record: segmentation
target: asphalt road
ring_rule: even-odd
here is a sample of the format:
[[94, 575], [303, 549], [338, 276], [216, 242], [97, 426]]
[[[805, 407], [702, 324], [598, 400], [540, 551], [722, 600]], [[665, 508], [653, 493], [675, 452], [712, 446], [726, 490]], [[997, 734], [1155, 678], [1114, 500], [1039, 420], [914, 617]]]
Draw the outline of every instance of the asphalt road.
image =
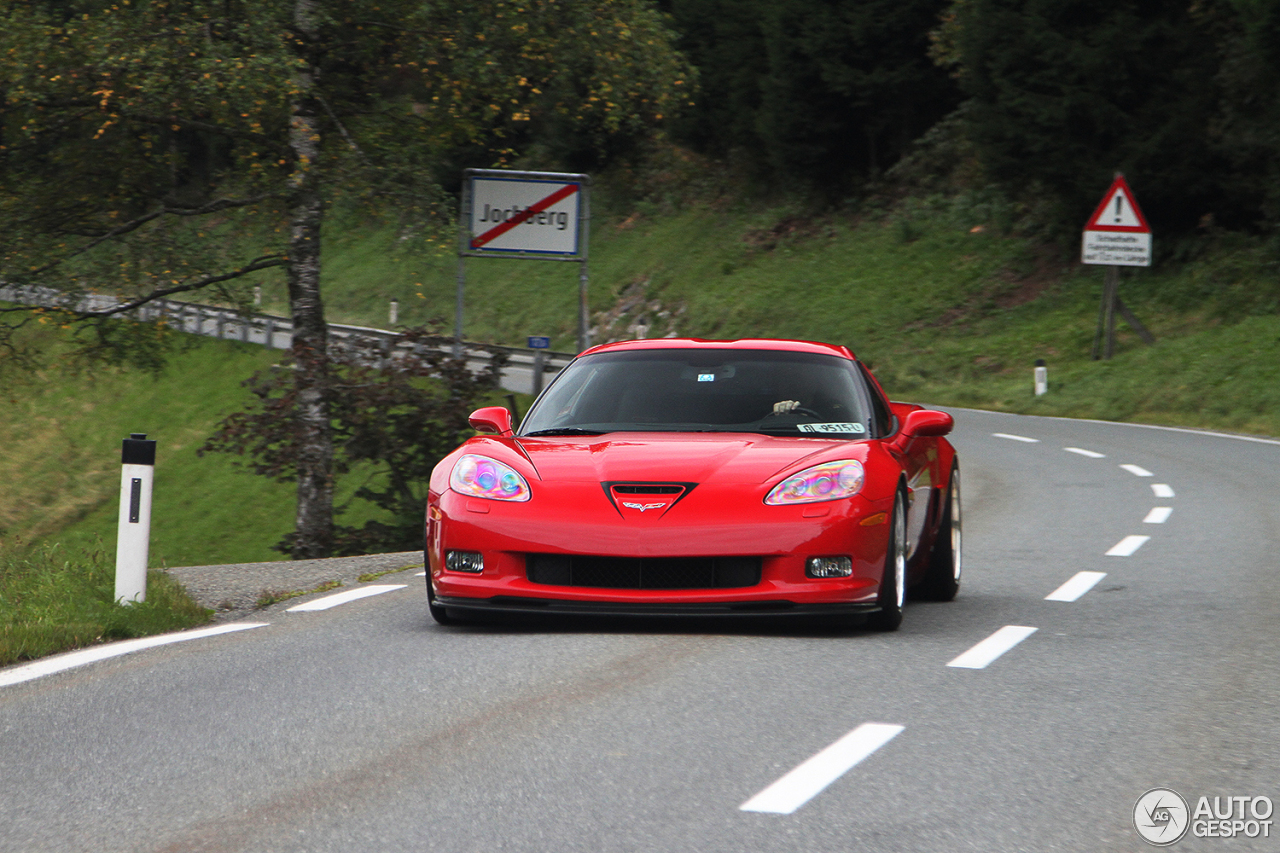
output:
[[[956, 602], [912, 604], [897, 634], [696, 622], [539, 624], [441, 628], [428, 619], [421, 579], [409, 571], [375, 583], [408, 585], [316, 612], [285, 612], [297, 599], [255, 615], [264, 626], [152, 648], [0, 687], [0, 851], [1122, 851], [1150, 849], [1134, 830], [1134, 803], [1148, 789], [1169, 786], [1196, 808], [1199, 797], [1280, 797], [1280, 583], [1280, 444], [1129, 426], [958, 411], [955, 436], [964, 472], [965, 579]], [[1183, 838], [1178, 850], [1280, 850], [1278, 825], [1267, 838]], [[996, 633], [1011, 640], [1003, 654], [965, 654]]]

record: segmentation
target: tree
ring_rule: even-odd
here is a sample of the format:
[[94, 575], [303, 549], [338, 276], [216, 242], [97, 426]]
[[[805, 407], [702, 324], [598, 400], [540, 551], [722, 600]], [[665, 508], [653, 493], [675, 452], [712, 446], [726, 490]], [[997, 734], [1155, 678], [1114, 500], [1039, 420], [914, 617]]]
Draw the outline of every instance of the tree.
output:
[[1154, 0], [955, 0], [943, 34], [953, 49], [940, 52], [957, 69], [969, 101], [965, 114], [968, 132], [990, 177], [1019, 192], [1031, 189], [1053, 201], [1052, 225], [1062, 233], [1077, 232], [1117, 169], [1126, 174], [1154, 227], [1169, 231], [1190, 230], [1210, 214], [1221, 222], [1246, 226], [1259, 215], [1258, 180], [1246, 185], [1238, 177], [1242, 162], [1274, 162], [1277, 94], [1274, 60], [1266, 61], [1267, 19], [1275, 25], [1275, 4], [1225, 0], [1171, 3]]
[[673, 17], [682, 34], [680, 44], [699, 68], [702, 93], [697, 109], [685, 119], [684, 132], [689, 139], [712, 153], [744, 152], [767, 174], [786, 183], [801, 183], [837, 198], [888, 168], [904, 153], [909, 144], [954, 108], [960, 95], [953, 81], [930, 61], [928, 35], [946, 4], [941, 0], [778, 0], [747, 2], [725, 0], [670, 0]]
[[1209, 129], [1214, 141], [1221, 146], [1232, 167], [1228, 192], [1242, 209], [1243, 215], [1224, 219], [1248, 222], [1249, 215], [1258, 215], [1265, 227], [1275, 230], [1280, 223], [1280, 4], [1248, 0], [1220, 1], [1206, 5], [1203, 15], [1211, 22], [1222, 57], [1218, 78], [1222, 94], [1219, 120]]
[[[437, 462], [473, 433], [468, 415], [496, 392], [507, 355], [495, 350], [485, 371], [474, 374], [465, 358], [453, 358], [440, 344], [443, 339], [426, 328], [407, 329], [394, 341], [351, 338], [330, 352], [331, 427], [335, 450], [334, 469], [339, 476], [356, 472], [364, 479], [353, 497], [373, 504], [386, 513], [386, 520], [370, 520], [359, 528], [335, 525], [332, 553], [342, 555], [418, 549], [422, 542], [422, 515], [430, 475]], [[227, 416], [201, 450], [247, 456], [255, 473], [283, 481], [296, 481], [304, 436], [295, 418], [288, 415], [297, 409], [299, 392], [287, 364], [259, 372], [243, 383], [254, 395], [250, 409]], [[275, 547], [292, 553], [299, 533], [295, 529]]]
[[[134, 358], [151, 333], [128, 313], [159, 297], [207, 289], [217, 299], [242, 303], [251, 278], [278, 267], [286, 271], [293, 323], [298, 505], [294, 557], [325, 556], [332, 546], [333, 452], [328, 346], [321, 288], [321, 237], [326, 207], [342, 196], [375, 200], [405, 216], [426, 216], [459, 165], [500, 165], [515, 155], [538, 122], [579, 128], [593, 143], [648, 132], [677, 106], [689, 70], [672, 47], [673, 38], [647, 0], [494, 0], [483, 4], [421, 0], [137, 0], [131, 3], [0, 0], [0, 233], [4, 233], [0, 280], [55, 286], [67, 299], [58, 321], [69, 325], [87, 357]], [[101, 311], [75, 310], [77, 295], [89, 289], [116, 293], [121, 304]]]

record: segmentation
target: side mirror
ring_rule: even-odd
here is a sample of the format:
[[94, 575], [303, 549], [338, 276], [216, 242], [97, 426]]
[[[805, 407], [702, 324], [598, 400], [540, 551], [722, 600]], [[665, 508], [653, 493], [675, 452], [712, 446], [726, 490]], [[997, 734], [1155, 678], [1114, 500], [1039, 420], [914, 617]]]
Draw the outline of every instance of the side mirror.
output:
[[908, 414], [901, 429], [903, 439], [909, 439], [917, 437], [939, 437], [947, 435], [952, 431], [954, 424], [952, 416], [944, 412], [929, 410], [917, 410]]
[[482, 433], [509, 436], [513, 434], [511, 413], [507, 408], [499, 406], [491, 406], [478, 409], [469, 416], [469, 423], [473, 428]]

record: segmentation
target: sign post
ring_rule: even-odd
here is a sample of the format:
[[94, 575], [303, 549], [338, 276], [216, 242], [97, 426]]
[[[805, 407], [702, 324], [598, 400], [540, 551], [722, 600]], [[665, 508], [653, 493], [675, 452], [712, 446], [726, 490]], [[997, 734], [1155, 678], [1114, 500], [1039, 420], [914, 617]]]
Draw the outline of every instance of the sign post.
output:
[[575, 261], [579, 262], [578, 351], [589, 348], [588, 274], [589, 200], [590, 177], [584, 174], [468, 169], [465, 173], [460, 220], [459, 255], [455, 325], [455, 354], [460, 354], [463, 340], [463, 296], [465, 284], [465, 257], [504, 257], [517, 259]]
[[532, 368], [532, 393], [535, 397], [541, 393], [543, 386], [543, 375], [545, 368], [545, 354], [550, 345], [550, 338], [546, 336], [527, 336], [527, 346], [535, 351]]
[[1092, 354], [1093, 360], [1110, 359], [1114, 353], [1115, 331], [1115, 315], [1118, 311], [1146, 344], [1154, 344], [1154, 338], [1118, 296], [1120, 266], [1151, 266], [1151, 231], [1123, 175], [1117, 172], [1111, 186], [1085, 226], [1082, 243], [1082, 263], [1107, 266], [1102, 303]]

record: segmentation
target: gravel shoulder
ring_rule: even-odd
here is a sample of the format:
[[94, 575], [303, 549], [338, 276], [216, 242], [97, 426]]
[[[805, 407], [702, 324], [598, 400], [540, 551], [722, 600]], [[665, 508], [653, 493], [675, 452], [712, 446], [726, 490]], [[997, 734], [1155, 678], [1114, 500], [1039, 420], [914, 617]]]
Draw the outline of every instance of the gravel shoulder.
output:
[[264, 595], [279, 597], [288, 593], [309, 592], [324, 584], [336, 582], [347, 588], [359, 585], [359, 576], [370, 573], [423, 570], [423, 551], [411, 551], [384, 554], [322, 559], [166, 568], [167, 573], [179, 581], [200, 605], [215, 611], [216, 621], [227, 621], [240, 618], [258, 609], [257, 604]]

